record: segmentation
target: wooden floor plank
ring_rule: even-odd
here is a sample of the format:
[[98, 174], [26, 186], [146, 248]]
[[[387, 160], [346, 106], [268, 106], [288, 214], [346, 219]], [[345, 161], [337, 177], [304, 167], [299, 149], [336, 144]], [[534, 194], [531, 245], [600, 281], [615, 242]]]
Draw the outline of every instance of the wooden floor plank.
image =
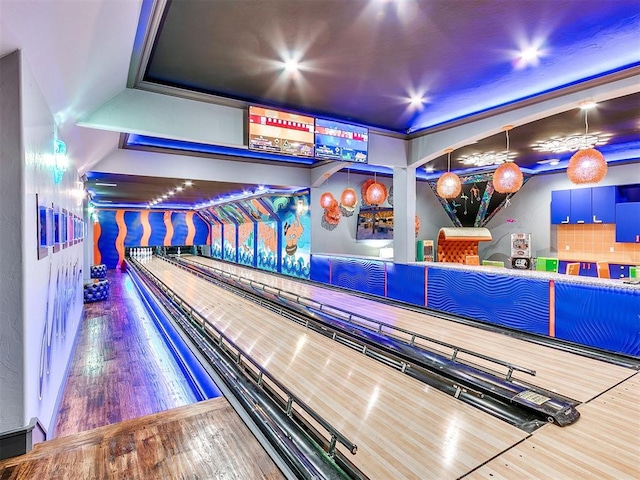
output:
[[25, 455], [0, 462], [0, 479], [5, 480], [62, 479], [180, 479], [185, 478], [198, 479], [260, 479], [279, 480], [285, 478], [225, 398], [217, 398], [59, 438], [36, 445], [33, 451]]
[[130, 278], [119, 270], [109, 270], [110, 296], [104, 301], [86, 304], [72, 362], [63, 393], [52, 436], [57, 437], [66, 435], [192, 403], [197, 401], [183, 374], [139, 299]]

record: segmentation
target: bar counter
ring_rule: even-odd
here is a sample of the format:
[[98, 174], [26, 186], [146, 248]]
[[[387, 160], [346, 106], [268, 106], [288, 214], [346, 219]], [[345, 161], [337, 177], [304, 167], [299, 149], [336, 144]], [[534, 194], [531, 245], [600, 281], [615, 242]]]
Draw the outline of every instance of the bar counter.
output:
[[432, 262], [397, 264], [392, 261], [371, 257], [346, 256], [326, 254], [313, 254], [311, 260], [311, 280], [403, 302], [492, 324], [559, 339], [603, 350], [640, 358], [640, 285], [627, 283], [621, 280], [574, 276], [547, 272]]

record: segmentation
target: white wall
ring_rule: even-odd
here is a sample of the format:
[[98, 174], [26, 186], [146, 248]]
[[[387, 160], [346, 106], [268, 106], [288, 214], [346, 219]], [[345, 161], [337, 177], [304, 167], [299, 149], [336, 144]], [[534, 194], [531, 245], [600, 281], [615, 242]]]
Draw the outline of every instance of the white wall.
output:
[[[11, 338], [0, 336], [1, 370], [15, 372], [10, 384], [4, 375], [0, 375], [0, 431], [26, 425], [31, 417], [38, 417], [43, 425], [50, 430], [57, 400], [62, 388], [74, 341], [82, 315], [82, 243], [63, 248], [55, 254], [50, 246], [45, 257], [38, 260], [38, 241], [36, 193], [41, 204], [54, 205], [82, 217], [82, 210], [77, 193], [80, 187], [78, 173], [72, 168], [65, 172], [60, 182], [56, 185], [50, 160], [56, 133], [53, 119], [42, 94], [24, 58], [18, 52], [11, 55], [8, 61], [19, 66], [10, 82], [3, 82], [2, 111], [3, 138], [5, 119], [15, 123], [15, 116], [22, 115], [21, 130], [13, 131], [9, 143], [20, 145], [17, 155], [7, 163], [2, 157], [2, 170], [15, 184], [2, 186], [2, 227], [0, 231], [3, 273], [8, 272], [12, 278], [8, 285], [0, 285], [1, 305], [12, 305], [19, 299], [20, 303], [18, 311], [9, 316], [3, 314], [2, 332], [13, 331]], [[15, 89], [19, 103], [10, 111], [4, 108], [6, 83]], [[3, 241], [6, 231], [13, 237], [10, 243]]]
[[[489, 259], [506, 261], [510, 254], [509, 242], [511, 233], [531, 233], [532, 257], [545, 256], [557, 256], [556, 233], [556, 227], [551, 225], [550, 214], [551, 191], [576, 188], [581, 188], [570, 182], [566, 172], [535, 176], [528, 181], [517, 194], [512, 197], [511, 204], [507, 207], [503, 207], [491, 220], [486, 227], [492, 232], [493, 241], [480, 244], [479, 252], [481, 259]], [[597, 186], [618, 185], [640, 183], [640, 164], [609, 166], [606, 178]]]

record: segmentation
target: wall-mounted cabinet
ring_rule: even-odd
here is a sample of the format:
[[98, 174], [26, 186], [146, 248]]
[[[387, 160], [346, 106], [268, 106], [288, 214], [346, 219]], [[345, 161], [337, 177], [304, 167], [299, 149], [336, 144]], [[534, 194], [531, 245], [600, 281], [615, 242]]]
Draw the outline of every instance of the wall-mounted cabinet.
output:
[[583, 224], [616, 223], [616, 204], [618, 197], [618, 191], [616, 186], [599, 187], [551, 191], [551, 224]]
[[629, 202], [627, 203], [618, 203], [616, 206], [616, 242], [627, 243], [640, 243], [640, 202]]

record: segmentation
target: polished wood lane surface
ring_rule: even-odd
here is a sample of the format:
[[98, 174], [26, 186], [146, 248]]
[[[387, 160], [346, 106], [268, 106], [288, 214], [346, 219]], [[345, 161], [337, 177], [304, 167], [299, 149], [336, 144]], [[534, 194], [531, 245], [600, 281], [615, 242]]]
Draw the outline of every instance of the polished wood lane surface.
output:
[[76, 342], [74, 355], [60, 404], [53, 433], [53, 438], [75, 433], [195, 402], [195, 397], [183, 374], [139, 299], [129, 276], [118, 270], [109, 270], [108, 275], [110, 282], [110, 296], [106, 300], [85, 305], [83, 321]]
[[349, 458], [372, 479], [454, 479], [477, 467], [526, 437], [526, 433], [359, 353], [232, 294], [162, 260], [155, 259], [145, 264], [147, 268], [160, 278], [240, 346], [358, 446], [358, 454]]
[[[203, 257], [187, 257], [183, 259], [197, 262], [263, 283], [365, 316], [381, 321], [477, 352], [536, 370], [536, 377], [515, 372], [514, 379], [531, 383], [582, 402], [589, 400], [634, 374], [633, 370], [518, 339], [497, 332], [493, 332], [443, 319], [428, 314], [377, 302], [365, 298], [307, 283], [257, 270], [217, 261]], [[479, 365], [488, 365], [484, 362], [473, 359]], [[432, 343], [429, 348], [438, 349]]]
[[640, 372], [626, 381], [588, 403], [580, 406], [581, 420], [569, 428], [555, 428], [546, 425], [532, 436], [464, 478], [471, 480], [552, 479], [596, 479], [635, 480], [640, 479]]
[[72, 435], [39, 444], [28, 454], [0, 462], [0, 480], [63, 479], [107, 479], [122, 480], [195, 479], [284, 479], [283, 475], [224, 397], [185, 406]]

